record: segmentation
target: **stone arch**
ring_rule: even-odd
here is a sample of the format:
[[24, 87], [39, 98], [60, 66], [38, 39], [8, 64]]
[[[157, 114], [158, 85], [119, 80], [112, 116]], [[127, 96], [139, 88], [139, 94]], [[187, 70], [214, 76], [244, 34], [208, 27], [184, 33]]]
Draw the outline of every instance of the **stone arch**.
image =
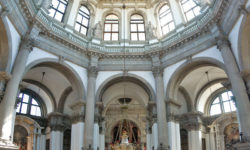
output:
[[53, 94], [50, 89], [43, 84], [37, 81], [29, 79], [23, 79], [23, 82], [29, 83], [37, 86], [41, 88], [50, 98], [51, 102], [53, 106], [52, 108], [54, 109], [51, 111], [56, 111], [57, 107], [55, 96]]
[[249, 70], [250, 68], [249, 64], [250, 64], [250, 32], [250, 15], [249, 13], [245, 15], [244, 14], [240, 27], [238, 38], [238, 54], [240, 66], [242, 70]]
[[170, 99], [174, 100], [177, 98], [177, 94], [179, 86], [181, 82], [185, 77], [187, 74], [196, 69], [205, 66], [213, 66], [223, 69], [221, 70], [225, 70], [225, 68], [224, 64], [217, 60], [213, 58], [204, 57], [201, 57], [197, 58], [193, 58], [191, 62], [187, 61], [178, 67], [175, 72], [171, 75], [169, 82], [167, 85], [166, 94], [167, 100]]
[[194, 110], [194, 105], [190, 97], [190, 96], [184, 87], [181, 86], [179, 89], [179, 90], [183, 95], [185, 97], [186, 105], [187, 103], [187, 108], [188, 112], [192, 112], [190, 111]]
[[0, 71], [2, 71], [2, 70], [10, 72], [11, 70], [12, 54], [12, 43], [11, 34], [8, 23], [7, 23], [6, 19], [0, 19], [0, 36], [1, 34], [0, 43]]
[[64, 75], [68, 80], [71, 84], [72, 85], [72, 89], [77, 91], [77, 96], [76, 100], [85, 100], [86, 98], [86, 94], [84, 86], [80, 77], [74, 69], [66, 63], [64, 62], [59, 62], [58, 59], [44, 58], [46, 59], [40, 59], [33, 62], [26, 67], [25, 72], [26, 73], [31, 69], [35, 67], [42, 66], [49, 67], [58, 71]]
[[95, 100], [97, 101], [101, 101], [102, 96], [106, 89], [111, 86], [121, 81], [129, 81], [133, 83], [135, 83], [142, 87], [148, 94], [149, 96], [149, 100], [154, 101], [156, 100], [155, 92], [154, 91], [150, 84], [144, 79], [143, 78], [133, 74], [128, 73], [125, 77], [123, 73], [121, 73], [110, 77], [103, 82], [99, 87], [96, 93], [96, 97]]
[[111, 125], [109, 125], [109, 128], [108, 128], [106, 133], [112, 135], [112, 131], [114, 127], [115, 127], [117, 123], [123, 120], [127, 120], [132, 122], [136, 125], [139, 130], [139, 131], [142, 135], [143, 129], [143, 127], [139, 125], [139, 124], [138, 120], [137, 120], [133, 118], [119, 117], [121, 118], [117, 118], [117, 119], [113, 121]]
[[[218, 79], [211, 81], [202, 87], [199, 91], [194, 100], [194, 106], [197, 110], [199, 102], [199, 101], [203, 93], [210, 87], [216, 84], [221, 83], [228, 81], [228, 79], [226, 78], [220, 78], [222, 79]], [[204, 107], [206, 111], [206, 106], [208, 101], [207, 100], [205, 107]], [[211, 96], [211, 95], [210, 95], [208, 99], [209, 100]], [[214, 95], [213, 94], [215, 91], [211, 94]], [[204, 112], [206, 112], [205, 110]]]
[[72, 91], [72, 87], [70, 86], [71, 87], [67, 87], [62, 94], [59, 100], [58, 107], [57, 111], [61, 113], [63, 113], [65, 103], [67, 98]]

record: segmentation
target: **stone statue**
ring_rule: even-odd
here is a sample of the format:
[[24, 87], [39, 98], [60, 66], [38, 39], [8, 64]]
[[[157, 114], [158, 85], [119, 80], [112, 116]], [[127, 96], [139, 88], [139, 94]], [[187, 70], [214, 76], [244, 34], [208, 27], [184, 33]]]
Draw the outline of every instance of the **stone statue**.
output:
[[155, 29], [152, 25], [150, 21], [149, 23], [146, 27], [146, 38], [147, 40], [151, 40], [156, 38], [155, 33]]
[[99, 21], [95, 26], [93, 29], [93, 37], [100, 39], [102, 39], [102, 33], [103, 29], [101, 23], [101, 21]]
[[121, 137], [121, 144], [129, 144], [128, 140], [128, 136], [126, 131], [124, 130]]

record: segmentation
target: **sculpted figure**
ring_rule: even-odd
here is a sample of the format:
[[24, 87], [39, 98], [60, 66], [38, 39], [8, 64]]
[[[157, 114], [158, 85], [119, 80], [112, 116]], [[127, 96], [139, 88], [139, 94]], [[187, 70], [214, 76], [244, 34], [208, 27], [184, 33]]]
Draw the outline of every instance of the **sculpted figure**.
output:
[[102, 33], [103, 27], [102, 29], [101, 21], [99, 21], [95, 26], [93, 30], [93, 35], [95, 38], [102, 39]]
[[146, 27], [146, 39], [148, 40], [155, 39], [156, 38], [155, 33], [155, 29], [152, 25], [150, 21], [149, 23]]

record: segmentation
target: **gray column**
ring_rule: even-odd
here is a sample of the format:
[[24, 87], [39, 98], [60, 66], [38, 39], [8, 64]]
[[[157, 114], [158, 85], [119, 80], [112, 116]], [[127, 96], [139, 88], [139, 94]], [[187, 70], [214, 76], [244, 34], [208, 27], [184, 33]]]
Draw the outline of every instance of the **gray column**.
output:
[[29, 54], [30, 53], [32, 49], [31, 40], [26, 38], [21, 41], [21, 44], [20, 49], [16, 58], [14, 66], [12, 72], [12, 76], [8, 83], [7, 84], [5, 92], [4, 97], [0, 105], [0, 111], [1, 109], [0, 118], [1, 118], [0, 123], [0, 138], [8, 140], [12, 140], [13, 134], [13, 128], [11, 128], [13, 125], [15, 120], [15, 116], [13, 112], [14, 111], [19, 84], [22, 79], [25, 69], [26, 64]]
[[69, 117], [61, 113], [55, 112], [48, 114], [49, 125], [51, 130], [50, 135], [50, 149], [53, 150], [62, 150], [63, 148], [63, 135], [64, 131], [67, 127], [69, 128], [71, 124], [70, 121]]
[[72, 108], [73, 114], [71, 117], [72, 122], [71, 129], [71, 150], [80, 150], [82, 149], [84, 144], [83, 142], [84, 130], [85, 112], [85, 106], [86, 104], [84, 100], [80, 100], [75, 102], [70, 106], [71, 110]]
[[233, 93], [236, 98], [237, 112], [238, 110], [239, 118], [238, 118], [240, 125], [240, 131], [243, 132], [243, 136], [248, 137], [250, 136], [250, 118], [249, 120], [250, 113], [250, 109], [249, 97], [248, 97], [246, 88], [240, 73], [235, 59], [232, 52], [228, 39], [224, 37], [220, 37], [218, 40], [217, 45], [221, 52], [225, 66], [226, 72], [231, 83]]
[[153, 73], [155, 78], [156, 90], [156, 97], [157, 115], [158, 133], [158, 143], [159, 143], [158, 147], [162, 145], [163, 148], [167, 148], [168, 146], [168, 133], [167, 128], [166, 111], [166, 106], [164, 98], [165, 97], [164, 94], [163, 76], [163, 70], [159, 67], [153, 67]]
[[90, 145], [93, 149], [93, 139], [94, 127], [94, 123], [95, 105], [95, 89], [96, 81], [97, 71], [97, 67], [95, 66], [91, 66], [88, 71], [88, 77], [87, 94], [86, 112], [85, 120], [85, 124], [84, 133], [85, 131], [84, 138], [84, 148], [87, 149]]

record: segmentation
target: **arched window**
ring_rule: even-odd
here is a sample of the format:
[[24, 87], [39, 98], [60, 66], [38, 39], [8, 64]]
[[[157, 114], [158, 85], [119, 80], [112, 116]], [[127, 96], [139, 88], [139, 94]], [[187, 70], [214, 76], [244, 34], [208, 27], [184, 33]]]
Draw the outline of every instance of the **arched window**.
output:
[[160, 10], [159, 11], [159, 19], [162, 32], [163, 36], [164, 35], [171, 31], [175, 28], [175, 25], [173, 19], [172, 13], [169, 6], [167, 4], [163, 6], [162, 6]]
[[64, 15], [65, 12], [68, 4], [68, 0], [52, 0], [52, 5], [50, 9], [49, 10], [50, 13], [48, 14], [53, 18], [54, 18], [59, 21], [62, 22]]
[[26, 93], [20, 93], [18, 97], [20, 100], [20, 102], [17, 107], [16, 110], [17, 113], [29, 115], [41, 117], [42, 115], [41, 107], [38, 101], [36, 96], [32, 94]]
[[118, 39], [119, 33], [119, 26], [118, 28], [119, 21], [117, 16], [113, 14], [108, 15], [105, 19], [104, 26], [104, 40], [107, 41], [118, 41], [119, 37]]
[[90, 13], [87, 7], [83, 6], [81, 6], [78, 13], [75, 26], [75, 30], [76, 30], [81, 33], [85, 35], [87, 35], [88, 29], [89, 27]]
[[145, 33], [144, 20], [142, 16], [138, 14], [135, 14], [131, 16], [130, 23], [130, 39], [133, 41], [144, 41], [145, 39]]
[[181, 0], [180, 2], [184, 13], [187, 20], [188, 21], [189, 21], [200, 14], [200, 6], [199, 6], [192, 0]]
[[215, 115], [228, 112], [236, 111], [236, 108], [235, 103], [232, 98], [233, 96], [232, 92], [231, 91], [228, 91], [221, 93], [214, 98], [210, 108], [210, 115]]

